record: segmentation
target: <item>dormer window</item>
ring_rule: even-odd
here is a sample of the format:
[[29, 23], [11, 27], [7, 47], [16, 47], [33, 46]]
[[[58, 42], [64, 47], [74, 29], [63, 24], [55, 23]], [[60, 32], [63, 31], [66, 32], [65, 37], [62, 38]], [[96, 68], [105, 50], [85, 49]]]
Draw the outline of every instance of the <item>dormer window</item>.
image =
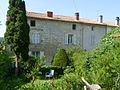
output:
[[30, 23], [30, 24], [31, 27], [35, 27], [36, 25], [36, 24], [35, 20], [31, 20]]
[[76, 24], [73, 24], [72, 27], [73, 30], [76, 30]]

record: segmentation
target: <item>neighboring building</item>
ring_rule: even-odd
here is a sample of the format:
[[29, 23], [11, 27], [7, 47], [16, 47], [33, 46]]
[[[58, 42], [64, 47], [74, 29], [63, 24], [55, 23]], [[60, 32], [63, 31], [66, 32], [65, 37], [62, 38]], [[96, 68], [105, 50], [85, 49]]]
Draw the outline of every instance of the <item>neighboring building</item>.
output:
[[103, 17], [104, 16], [100, 15], [98, 21], [91, 21], [93, 20], [84, 19], [79, 17], [79, 13], [76, 13], [75, 16], [67, 16], [53, 15], [53, 12], [48, 11], [46, 14], [41, 13], [27, 12], [28, 22], [30, 26], [30, 41], [31, 43], [29, 47], [30, 49], [30, 53], [36, 57], [37, 56], [41, 56], [39, 57], [45, 56], [47, 59], [47, 61], [49, 64], [54, 55], [57, 49], [60, 48], [76, 46], [79, 46], [81, 49], [86, 50], [90, 50], [95, 48], [100, 40], [105, 34], [107, 32], [111, 30], [111, 28], [116, 26], [119, 25], [119, 17], [116, 18], [117, 23], [111, 23], [103, 22]]

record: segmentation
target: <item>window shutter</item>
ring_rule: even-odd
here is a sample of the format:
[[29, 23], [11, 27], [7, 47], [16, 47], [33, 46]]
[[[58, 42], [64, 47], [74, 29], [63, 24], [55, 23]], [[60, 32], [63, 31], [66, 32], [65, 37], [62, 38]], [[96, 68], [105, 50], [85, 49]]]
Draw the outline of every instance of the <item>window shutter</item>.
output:
[[40, 33], [36, 32], [36, 44], [40, 43], [39, 42], [39, 34]]
[[65, 34], [65, 39], [64, 37], [65, 43], [66, 44], [68, 44], [68, 34]]
[[31, 36], [31, 42], [34, 43], [34, 33], [32, 31]]
[[35, 31], [33, 36], [34, 38], [34, 44], [37, 44], [37, 33]]
[[32, 43], [32, 33], [31, 31], [29, 35], [30, 39], [30, 43]]
[[30, 56], [32, 56], [32, 51], [29, 51], [28, 54]]
[[73, 44], [77, 44], [76, 34], [75, 36], [74, 34], [73, 39]]
[[40, 51], [40, 58], [41, 60], [44, 56], [44, 51]]
[[39, 34], [38, 32], [38, 38], [39, 36], [38, 43], [42, 42], [41, 41], [40, 32]]

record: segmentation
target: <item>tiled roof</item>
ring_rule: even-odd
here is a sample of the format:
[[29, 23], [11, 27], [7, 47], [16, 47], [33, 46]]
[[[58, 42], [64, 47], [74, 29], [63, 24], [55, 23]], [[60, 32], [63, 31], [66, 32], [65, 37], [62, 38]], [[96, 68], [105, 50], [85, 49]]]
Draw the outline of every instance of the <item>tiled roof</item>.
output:
[[53, 15], [53, 17], [48, 17], [46, 13], [39, 13], [31, 12], [27, 12], [27, 17], [31, 18], [44, 19], [53, 20], [64, 21], [73, 22], [82, 23], [91, 24], [98, 25], [111, 26], [117, 26], [112, 22], [108, 22], [100, 23], [96, 21], [87, 19], [81, 18], [78, 20], [76, 20], [76, 16], [65, 16], [57, 15]]

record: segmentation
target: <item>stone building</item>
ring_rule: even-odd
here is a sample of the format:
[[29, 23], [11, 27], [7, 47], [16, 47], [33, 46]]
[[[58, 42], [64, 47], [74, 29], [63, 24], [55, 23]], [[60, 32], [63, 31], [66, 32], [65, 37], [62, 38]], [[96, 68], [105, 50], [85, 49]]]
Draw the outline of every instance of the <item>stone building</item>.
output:
[[54, 55], [57, 49], [60, 48], [68, 47], [77, 46], [84, 50], [90, 50], [95, 48], [100, 40], [105, 34], [107, 32], [111, 30], [111, 28], [116, 26], [119, 25], [119, 17], [116, 18], [116, 22], [115, 23], [105, 22], [103, 20], [103, 16], [101, 15], [99, 16], [98, 21], [94, 21], [92, 20], [86, 19], [79, 17], [79, 13], [75, 13], [75, 16], [68, 16], [54, 15], [53, 12], [49, 11], [46, 13], [41, 13], [27, 12], [28, 22], [30, 26], [30, 41], [31, 43], [29, 47], [30, 49], [30, 54], [34, 55], [35, 57], [37, 56], [41, 56], [39, 57], [45, 56], [47, 59], [47, 61], [49, 64]]

